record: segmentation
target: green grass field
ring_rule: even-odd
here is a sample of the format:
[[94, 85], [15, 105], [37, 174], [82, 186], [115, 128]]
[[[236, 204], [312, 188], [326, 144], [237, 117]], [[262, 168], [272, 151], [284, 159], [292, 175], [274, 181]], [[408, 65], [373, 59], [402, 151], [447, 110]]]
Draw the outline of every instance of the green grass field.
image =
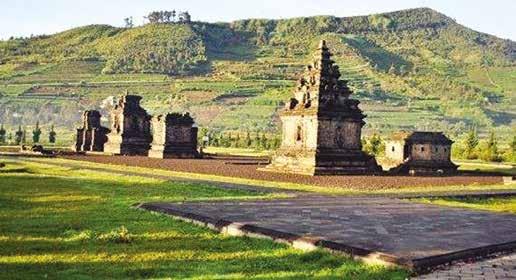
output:
[[499, 173], [508, 176], [516, 176], [516, 167], [514, 164], [492, 163], [477, 161], [457, 160], [456, 163], [460, 165], [459, 170], [466, 171], [492, 172]]
[[145, 201], [171, 201], [262, 198], [267, 199], [267, 195], [235, 190], [223, 190], [205, 184], [173, 182], [134, 176], [121, 176], [108, 172], [93, 172], [80, 168], [63, 168], [37, 163], [20, 163], [5, 161], [8, 165], [0, 170], [0, 268], [3, 279], [126, 279], [130, 278], [217, 279], [303, 279], [307, 278], [326, 279], [406, 279], [406, 271], [389, 269], [379, 266], [369, 266], [342, 256], [335, 256], [322, 251], [304, 252], [267, 240], [225, 236], [200, 227], [160, 215], [130, 208], [135, 203]]
[[446, 199], [442, 198], [438, 199], [422, 199], [416, 200], [421, 202], [453, 207], [469, 208], [477, 210], [485, 210], [497, 212], [502, 212], [516, 214], [516, 197], [511, 197], [509, 198], [489, 198], [485, 199], [481, 198], [455, 199]]

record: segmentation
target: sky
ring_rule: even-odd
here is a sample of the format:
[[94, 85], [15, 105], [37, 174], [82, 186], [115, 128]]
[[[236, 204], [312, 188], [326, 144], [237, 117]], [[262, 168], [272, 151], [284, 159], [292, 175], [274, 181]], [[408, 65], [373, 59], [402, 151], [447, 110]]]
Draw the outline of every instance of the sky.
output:
[[340, 17], [372, 14], [419, 7], [429, 7], [454, 18], [457, 22], [475, 30], [495, 35], [502, 38], [516, 41], [516, 0], [370, 0], [226, 0], [190, 0], [186, 1], [172, 0], [90, 0], [84, 1], [62, 0], [0, 0], [0, 39], [6, 39], [12, 36], [26, 36], [44, 34], [52, 34], [75, 27], [91, 24], [109, 24], [115, 26], [122, 26], [124, 17], [133, 16], [135, 24], [140, 25], [143, 20], [143, 16], [154, 10], [166, 10], [189, 11], [193, 20], [199, 21], [218, 22], [222, 21], [227, 22], [239, 19], [252, 18], [271, 18], [275, 19], [319, 15], [332, 15]]

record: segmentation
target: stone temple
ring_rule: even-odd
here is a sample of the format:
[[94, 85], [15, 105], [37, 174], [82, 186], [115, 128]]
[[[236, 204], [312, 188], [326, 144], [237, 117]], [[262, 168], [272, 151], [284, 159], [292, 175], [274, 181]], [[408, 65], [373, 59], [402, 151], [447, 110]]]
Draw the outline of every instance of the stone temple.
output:
[[93, 110], [88, 110], [83, 113], [82, 120], [82, 127], [77, 129], [77, 132], [75, 150], [78, 152], [87, 152], [89, 151], [100, 152], [104, 151], [104, 145], [107, 140], [107, 134], [111, 131], [106, 128], [101, 126], [101, 115], [99, 111]]
[[444, 174], [456, 173], [458, 166], [451, 161], [451, 150], [453, 142], [441, 132], [423, 132], [417, 131], [410, 133], [399, 133], [393, 136], [391, 141], [386, 142], [386, 157], [399, 165], [391, 170], [392, 172], [406, 174], [419, 174], [423, 175]]
[[373, 157], [362, 151], [361, 136], [361, 129], [365, 123], [363, 119], [366, 117], [358, 107], [359, 101], [348, 98], [352, 92], [347, 85], [347, 81], [339, 79], [341, 75], [338, 66], [335, 65], [325, 41], [321, 41], [319, 46], [314, 55], [313, 63], [307, 67], [302, 76], [298, 81], [294, 96], [287, 104], [280, 116], [283, 125], [281, 146], [269, 165], [261, 170], [312, 175], [360, 174], [380, 172], [381, 168]]
[[197, 138], [198, 128], [194, 126], [194, 120], [188, 113], [184, 114], [176, 113], [168, 113], [170, 114], [156, 116], [152, 118], [152, 127], [153, 141], [149, 153], [149, 157], [160, 158], [195, 158], [200, 156], [197, 150]]
[[116, 155], [138, 155], [147, 156], [152, 138], [150, 127], [150, 121], [151, 117], [140, 105], [141, 97], [139, 96], [126, 94], [119, 99], [118, 103], [111, 112], [111, 133], [108, 134], [108, 141], [105, 145], [104, 152]]

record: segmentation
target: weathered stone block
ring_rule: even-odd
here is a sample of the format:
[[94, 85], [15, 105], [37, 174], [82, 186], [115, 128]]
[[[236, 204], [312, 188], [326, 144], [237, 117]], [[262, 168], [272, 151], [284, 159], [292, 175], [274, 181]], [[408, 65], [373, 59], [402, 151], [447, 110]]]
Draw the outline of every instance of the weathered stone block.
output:
[[174, 114], [160, 115], [152, 118], [152, 125], [153, 141], [149, 153], [149, 157], [160, 158], [195, 158], [200, 156], [197, 150], [197, 135], [198, 129], [194, 125], [194, 121], [188, 113], [182, 114], [172, 113]]

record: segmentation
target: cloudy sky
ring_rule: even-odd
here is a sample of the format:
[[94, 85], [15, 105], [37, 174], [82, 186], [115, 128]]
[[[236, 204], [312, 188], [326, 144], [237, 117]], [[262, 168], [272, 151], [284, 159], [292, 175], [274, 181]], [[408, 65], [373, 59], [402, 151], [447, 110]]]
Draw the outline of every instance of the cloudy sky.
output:
[[246, 18], [286, 18], [304, 16], [321, 15], [350, 16], [384, 12], [417, 7], [430, 7], [455, 19], [460, 23], [476, 30], [516, 41], [516, 0], [388, 0], [250, 0], [191, 0], [187, 1], [169, 0], [96, 0], [79, 1], [67, 0], [0, 0], [0, 38], [4, 39], [13, 36], [28, 36], [32, 34], [51, 34], [74, 27], [90, 24], [108, 24], [116, 26], [123, 26], [123, 18], [133, 16], [136, 24], [141, 24], [144, 15], [153, 10], [188, 10], [194, 20], [214, 22], [221, 21], [229, 21]]

